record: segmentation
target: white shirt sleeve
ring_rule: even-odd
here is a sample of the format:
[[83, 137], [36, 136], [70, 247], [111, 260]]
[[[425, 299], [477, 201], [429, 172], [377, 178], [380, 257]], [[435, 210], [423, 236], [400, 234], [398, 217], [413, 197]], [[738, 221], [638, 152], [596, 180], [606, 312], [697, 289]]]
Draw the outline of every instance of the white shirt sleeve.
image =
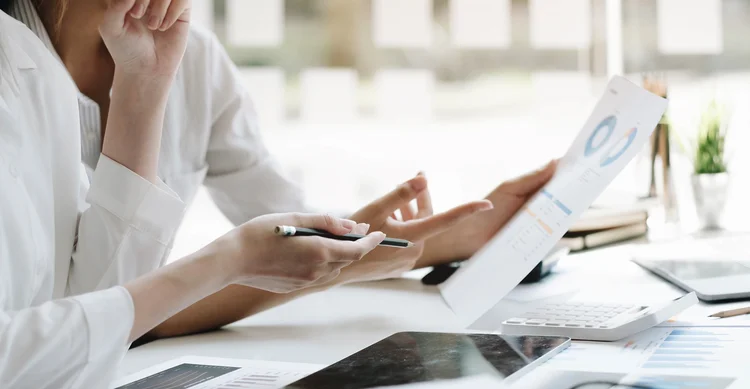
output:
[[255, 217], [266, 214], [299, 211], [306, 209], [301, 188], [286, 177], [265, 146], [258, 127], [257, 114], [250, 97], [242, 82], [238, 71], [219, 42], [212, 36], [209, 50], [210, 62], [207, 71], [211, 74], [213, 90], [207, 93], [211, 96], [214, 114], [210, 140], [206, 159], [209, 170], [205, 183], [214, 201], [226, 217], [237, 226]]
[[164, 183], [154, 184], [107, 157], [102, 155], [93, 176], [90, 189], [87, 184], [88, 180], [84, 168], [81, 169], [81, 199], [86, 198], [79, 204], [80, 216], [76, 241], [68, 281], [67, 295], [75, 295], [108, 288], [128, 282], [161, 266], [168, 256], [175, 233], [183, 218], [186, 205]]
[[0, 312], [0, 382], [3, 388], [61, 389], [74, 388], [105, 388], [112, 379], [117, 368], [128, 347], [127, 343], [134, 320], [134, 309], [132, 300], [127, 290], [121, 287], [110, 289], [72, 298], [50, 301], [39, 306], [12, 312]]

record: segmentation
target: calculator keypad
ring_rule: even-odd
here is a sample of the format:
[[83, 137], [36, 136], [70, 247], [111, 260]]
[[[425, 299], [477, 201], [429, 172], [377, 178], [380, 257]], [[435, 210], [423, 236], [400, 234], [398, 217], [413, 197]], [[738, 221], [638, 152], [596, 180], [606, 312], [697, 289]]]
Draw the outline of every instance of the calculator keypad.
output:
[[506, 324], [556, 327], [579, 328], [613, 328], [619, 323], [628, 320], [620, 320], [627, 317], [632, 313], [640, 312], [644, 308], [633, 305], [585, 303], [567, 303], [563, 304], [548, 304], [539, 307], [518, 317], [506, 320]]

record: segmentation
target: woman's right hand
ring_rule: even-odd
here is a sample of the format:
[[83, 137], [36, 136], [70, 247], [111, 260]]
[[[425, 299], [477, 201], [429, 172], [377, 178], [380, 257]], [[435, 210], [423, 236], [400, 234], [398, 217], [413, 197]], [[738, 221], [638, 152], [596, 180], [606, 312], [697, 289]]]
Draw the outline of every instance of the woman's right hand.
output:
[[361, 259], [383, 241], [385, 234], [378, 232], [371, 233], [365, 238], [355, 242], [341, 241], [318, 237], [282, 237], [274, 233], [275, 226], [287, 225], [325, 230], [338, 235], [348, 234], [356, 227], [358, 232], [367, 233], [368, 225], [358, 225], [353, 221], [335, 218], [327, 215], [295, 214], [268, 215], [256, 218], [230, 232], [207, 247], [208, 253], [221, 261], [221, 270], [226, 272], [230, 282], [278, 293], [286, 293], [329, 282], [338, 276], [342, 268]]
[[110, 0], [109, 6], [99, 31], [116, 65], [117, 71], [129, 76], [163, 78], [170, 81], [177, 71], [186, 49], [189, 29], [191, 0]]

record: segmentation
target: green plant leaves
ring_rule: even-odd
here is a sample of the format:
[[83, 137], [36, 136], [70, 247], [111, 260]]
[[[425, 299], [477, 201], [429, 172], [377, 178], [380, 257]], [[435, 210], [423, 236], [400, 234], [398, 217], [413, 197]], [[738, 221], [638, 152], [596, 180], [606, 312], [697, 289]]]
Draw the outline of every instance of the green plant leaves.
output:
[[724, 111], [714, 100], [708, 107], [702, 116], [695, 151], [694, 166], [695, 174], [712, 174], [723, 173], [727, 171], [725, 156], [725, 142], [727, 134], [727, 128], [724, 122]]

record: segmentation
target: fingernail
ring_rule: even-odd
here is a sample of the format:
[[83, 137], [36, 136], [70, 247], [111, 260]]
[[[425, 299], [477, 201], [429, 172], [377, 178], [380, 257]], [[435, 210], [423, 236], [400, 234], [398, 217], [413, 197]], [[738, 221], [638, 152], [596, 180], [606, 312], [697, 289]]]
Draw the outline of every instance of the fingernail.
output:
[[342, 225], [346, 228], [353, 229], [355, 226], [356, 228], [357, 223], [353, 221], [345, 219], [342, 219]]
[[493, 203], [489, 201], [484, 201], [478, 209], [478, 211], [487, 211], [493, 209], [494, 207]]
[[152, 30], [157, 30], [161, 23], [161, 19], [158, 16], [154, 15], [152, 15], [149, 19], [148, 27]]
[[427, 183], [423, 176], [422, 177], [418, 177], [411, 180], [410, 181], [409, 183], [411, 187], [414, 191], [420, 192], [425, 189], [426, 189], [427, 185]]
[[132, 17], [138, 19], [142, 18], [145, 14], [146, 8], [143, 4], [138, 4], [131, 14]]

